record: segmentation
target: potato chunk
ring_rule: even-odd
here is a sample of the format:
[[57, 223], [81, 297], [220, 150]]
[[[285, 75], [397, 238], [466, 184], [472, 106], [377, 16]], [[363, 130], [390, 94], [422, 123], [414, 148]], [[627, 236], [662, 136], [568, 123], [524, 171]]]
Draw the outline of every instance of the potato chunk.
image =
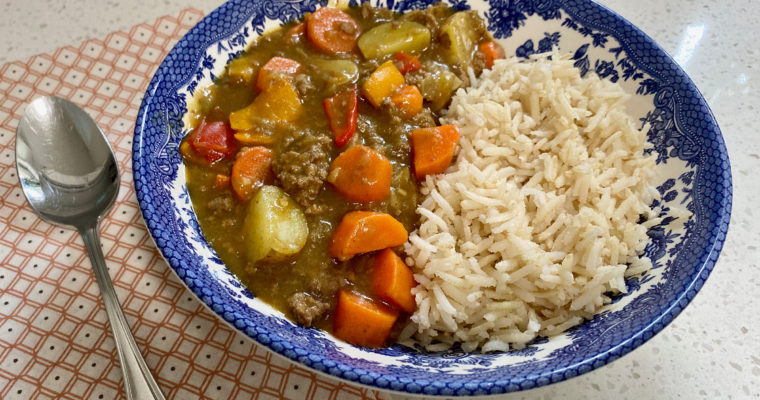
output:
[[317, 59], [312, 61], [315, 67], [314, 72], [322, 77], [330, 86], [337, 87], [342, 85], [356, 82], [359, 76], [359, 70], [357, 65], [353, 61], [337, 59], [333, 60], [323, 59]]
[[441, 27], [440, 35], [442, 40], [450, 45], [445, 49], [444, 54], [449, 63], [458, 65], [464, 70], [471, 64], [473, 56], [479, 37], [483, 34], [484, 28], [482, 20], [473, 11], [461, 11], [452, 15], [445, 21]]
[[248, 256], [250, 261], [279, 261], [296, 254], [301, 250], [307, 241], [308, 231], [306, 219], [300, 207], [283, 191], [278, 187], [266, 185], [260, 188], [250, 201], [244, 224]]
[[402, 51], [406, 53], [418, 52], [424, 50], [430, 45], [431, 39], [431, 34], [429, 29], [422, 25], [415, 22], [407, 21], [395, 21], [381, 24], [371, 29], [360, 36], [357, 44], [365, 58], [370, 59], [379, 59], [392, 54]]

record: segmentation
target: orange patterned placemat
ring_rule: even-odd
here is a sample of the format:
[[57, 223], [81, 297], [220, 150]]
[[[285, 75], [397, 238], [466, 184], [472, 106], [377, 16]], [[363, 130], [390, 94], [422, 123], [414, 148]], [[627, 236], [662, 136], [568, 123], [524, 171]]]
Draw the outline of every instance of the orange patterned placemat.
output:
[[69, 99], [83, 107], [106, 133], [120, 163], [122, 175], [121, 190], [115, 206], [100, 225], [101, 240], [117, 293], [137, 343], [166, 397], [172, 399], [305, 398], [312, 399], [379, 398], [379, 393], [333, 380], [285, 361], [232, 329], [213, 314], [186, 289], [162, 259], [147, 232], [136, 201], [131, 172], [131, 149], [134, 125], [142, 95], [159, 63], [181, 36], [203, 17], [202, 12], [190, 8], [175, 16], [169, 16], [109, 35], [104, 39], [95, 39], [0, 67], [0, 399], [112, 399], [125, 397], [117, 354], [99, 294], [82, 241], [76, 232], [40, 221], [26, 202], [16, 176], [14, 146], [15, 131], [25, 105], [39, 95], [55, 95]]

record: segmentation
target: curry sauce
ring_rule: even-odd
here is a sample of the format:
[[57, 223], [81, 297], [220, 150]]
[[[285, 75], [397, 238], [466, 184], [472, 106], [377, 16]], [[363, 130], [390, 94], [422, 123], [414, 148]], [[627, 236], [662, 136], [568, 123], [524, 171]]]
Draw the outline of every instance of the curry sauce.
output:
[[[302, 325], [333, 331], [334, 313], [340, 289], [357, 294], [400, 316], [394, 330], [409, 314], [376, 295], [371, 279], [378, 251], [364, 252], [344, 260], [334, 257], [329, 250], [336, 228], [351, 211], [372, 211], [389, 215], [411, 232], [417, 224], [418, 185], [411, 136], [415, 129], [437, 127], [439, 114], [455, 90], [469, 84], [468, 69], [478, 76], [491, 55], [478, 51], [478, 44], [491, 43], [482, 21], [473, 11], [458, 12], [440, 5], [402, 15], [367, 5], [343, 10], [333, 25], [319, 26], [314, 21], [316, 13], [263, 34], [246, 51], [230, 63], [212, 85], [196, 93], [197, 108], [191, 112], [192, 129], [180, 147], [185, 160], [189, 193], [204, 236], [224, 263], [258, 297]], [[348, 172], [334, 168], [338, 156], [360, 145], [390, 164], [389, 190], [377, 196], [353, 196], [337, 189], [339, 174]], [[249, 215], [259, 209], [270, 218], [294, 218], [305, 221], [304, 237], [290, 243], [290, 230], [301, 223], [268, 228]], [[395, 70], [403, 88], [388, 92], [382, 68]], [[248, 166], [267, 165], [254, 174], [239, 174], [234, 165], [244, 158]], [[266, 247], [260, 254], [252, 248], [254, 241]], [[373, 78], [379, 80], [379, 89], [371, 88]], [[281, 246], [274, 243], [281, 235], [286, 243]], [[259, 239], [252, 239], [254, 229], [259, 229]], [[259, 194], [261, 186], [275, 188]], [[393, 251], [404, 259], [399, 245]]]

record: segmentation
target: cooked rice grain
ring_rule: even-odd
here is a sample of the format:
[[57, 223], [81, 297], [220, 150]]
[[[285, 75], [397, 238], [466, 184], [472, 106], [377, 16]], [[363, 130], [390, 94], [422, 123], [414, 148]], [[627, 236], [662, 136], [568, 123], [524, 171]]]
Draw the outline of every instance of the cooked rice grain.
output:
[[650, 260], [639, 256], [647, 243], [647, 224], [638, 224], [639, 216], [653, 217], [649, 206], [658, 193], [650, 187], [656, 161], [643, 153], [647, 146], [645, 133], [635, 128], [633, 119], [624, 111], [628, 97], [618, 85], [589, 74], [583, 79], [571, 60], [554, 53], [551, 58], [536, 55], [531, 61], [500, 60], [468, 89], [458, 91], [442, 122], [458, 125], [461, 135], [458, 155], [453, 165], [444, 174], [426, 177], [421, 189], [425, 198], [417, 210], [421, 217], [421, 227], [412, 233], [405, 249], [419, 285], [413, 290], [418, 308], [404, 334], [433, 350], [442, 350], [458, 343], [467, 351], [480, 350], [484, 352], [519, 348], [539, 335], [555, 335], [587, 319], [610, 301], [608, 294], [626, 291], [624, 276], [643, 273], [652, 267]]

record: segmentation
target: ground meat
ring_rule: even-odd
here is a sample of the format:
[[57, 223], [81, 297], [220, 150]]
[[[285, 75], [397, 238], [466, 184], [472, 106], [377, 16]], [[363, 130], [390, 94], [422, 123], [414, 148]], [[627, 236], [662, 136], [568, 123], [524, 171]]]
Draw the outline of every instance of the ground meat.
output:
[[324, 299], [328, 299], [334, 297], [335, 292], [339, 289], [340, 283], [338, 280], [329, 278], [325, 279], [320, 279], [317, 277], [315, 277], [310, 280], [308, 287], [308, 290], [312, 293], [316, 294], [319, 298]]
[[351, 35], [355, 34], [357, 30], [357, 28], [353, 23], [347, 22], [342, 22], [339, 26], [340, 30], [345, 33]]
[[486, 69], [486, 61], [485, 56], [481, 51], [476, 51], [473, 58], [472, 67], [476, 76], [479, 77], [483, 70]]
[[393, 17], [393, 13], [390, 9], [380, 7], [376, 8], [371, 5], [370, 2], [364, 2], [362, 6], [361, 12], [364, 19], [368, 19], [381, 20], [385, 19], [389, 20]]
[[456, 76], [458, 66], [453, 68], [445, 64], [430, 60], [426, 60], [421, 63], [421, 67], [419, 70], [407, 73], [405, 77], [406, 84], [416, 85], [419, 89], [425, 100], [427, 105], [434, 111], [438, 111], [448, 103], [453, 93], [458, 87], [462, 87], [463, 83], [460, 78]]
[[383, 154], [387, 154], [389, 150], [384, 138], [377, 131], [378, 127], [376, 125], [370, 118], [365, 116], [366, 115], [359, 114], [357, 121], [357, 127], [358, 135], [355, 135], [356, 139], [356, 143], [351, 144], [360, 144], [359, 138], [363, 138], [363, 144]]
[[[470, 63], [466, 68], [472, 68], [475, 77], [479, 77], [486, 66], [485, 56], [479, 51], [475, 51], [472, 58]], [[470, 79], [469, 72], [459, 67], [454, 68], [456, 75], [462, 82], [462, 87], [467, 87], [471, 85]]]
[[434, 82], [443, 74], [453, 72], [451, 67], [449, 65], [431, 60], [426, 60], [421, 63], [420, 69], [410, 72], [405, 75], [405, 80], [407, 84], [424, 88], [425, 86], [429, 86], [431, 81]]
[[370, 119], [365, 115], [360, 113], [357, 118], [357, 130], [361, 136], [377, 136], [376, 127]]
[[443, 21], [442, 16], [448, 14], [448, 7], [442, 2], [422, 10], [413, 10], [406, 13], [401, 17], [403, 19], [421, 24], [427, 27], [430, 31], [433, 38], [437, 38], [440, 26], [440, 21]]
[[[429, 108], [425, 107], [417, 114], [410, 118], [406, 117], [400, 110], [391, 103], [388, 106], [388, 113], [391, 118], [391, 124], [395, 129], [399, 127], [406, 126], [414, 128], [428, 127], [437, 126], [436, 121], [432, 113]], [[411, 129], [404, 128], [404, 132], [411, 132]]]
[[379, 136], [365, 136], [365, 145], [374, 149], [379, 152], [383, 154], [387, 154], [389, 150], [383, 138]]
[[294, 81], [296, 88], [301, 96], [302, 98], [307, 96], [316, 89], [312, 83], [309, 75], [303, 74], [295, 74]]
[[207, 207], [210, 212], [210, 220], [217, 221], [223, 227], [230, 228], [236, 225], [235, 218], [233, 213], [235, 204], [235, 201], [229, 193], [224, 193], [219, 196], [214, 198], [207, 203]]
[[403, 115], [404, 114], [392, 104], [386, 105], [388, 114], [390, 117], [390, 125], [392, 133], [388, 140], [390, 154], [399, 159], [406, 159], [411, 152], [409, 140], [412, 131], [417, 128], [432, 127], [438, 125], [432, 113], [429, 108], [425, 107], [413, 117], [409, 118]]
[[297, 202], [306, 208], [306, 214], [313, 214], [320, 213], [325, 206], [314, 203], [326, 179], [329, 167], [329, 151], [332, 141], [329, 136], [307, 129], [288, 132], [289, 136], [282, 140], [278, 149], [279, 156], [273, 160], [273, 171], [282, 188]]
[[211, 211], [212, 215], [217, 216], [226, 215], [232, 212], [234, 205], [234, 200], [231, 195], [226, 193], [209, 201], [207, 205], [208, 209]]
[[425, 62], [421, 64], [421, 68], [415, 71], [410, 72], [405, 75], [405, 83], [409, 85], [414, 85], [418, 87], [418, 88], [424, 83], [426, 76], [431, 74], [427, 69], [427, 65], [432, 63]]
[[319, 300], [305, 292], [299, 292], [292, 295], [288, 298], [288, 307], [297, 323], [305, 327], [310, 327], [315, 323], [319, 321], [330, 308], [330, 304]]

